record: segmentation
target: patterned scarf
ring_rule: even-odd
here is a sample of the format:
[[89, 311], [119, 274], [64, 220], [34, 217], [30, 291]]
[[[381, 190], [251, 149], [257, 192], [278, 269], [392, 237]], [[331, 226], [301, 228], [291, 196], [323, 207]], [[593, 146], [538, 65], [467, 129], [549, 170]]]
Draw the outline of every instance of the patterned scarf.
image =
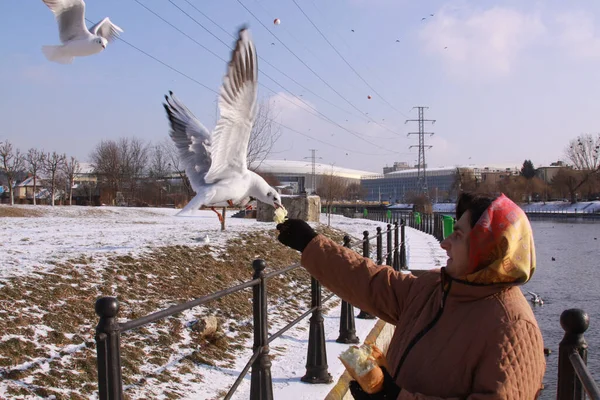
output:
[[536, 269], [536, 256], [532, 230], [528, 218], [521, 208], [502, 193], [485, 211], [470, 233], [470, 264], [465, 280], [469, 282], [485, 284], [500, 283], [525, 283], [530, 279]]

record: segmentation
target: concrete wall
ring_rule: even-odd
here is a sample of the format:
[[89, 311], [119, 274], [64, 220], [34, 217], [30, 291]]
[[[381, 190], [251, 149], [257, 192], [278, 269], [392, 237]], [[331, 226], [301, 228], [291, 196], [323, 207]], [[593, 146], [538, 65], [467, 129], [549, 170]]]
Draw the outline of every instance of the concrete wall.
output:
[[[319, 222], [320, 218], [321, 202], [319, 196], [282, 196], [282, 203], [288, 212], [288, 218], [293, 219], [300, 219], [311, 222]], [[274, 210], [273, 206], [257, 201], [257, 221], [262, 222], [273, 222]]]

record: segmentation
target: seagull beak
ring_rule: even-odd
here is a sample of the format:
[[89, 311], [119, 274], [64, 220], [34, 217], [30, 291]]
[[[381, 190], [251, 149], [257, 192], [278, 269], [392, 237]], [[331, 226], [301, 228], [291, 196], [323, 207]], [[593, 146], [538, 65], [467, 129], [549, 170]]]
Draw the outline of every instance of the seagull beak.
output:
[[280, 203], [276, 202], [273, 203], [275, 209], [281, 208], [283, 207]]
[[106, 47], [106, 45], [102, 44], [102, 48], [105, 49]]

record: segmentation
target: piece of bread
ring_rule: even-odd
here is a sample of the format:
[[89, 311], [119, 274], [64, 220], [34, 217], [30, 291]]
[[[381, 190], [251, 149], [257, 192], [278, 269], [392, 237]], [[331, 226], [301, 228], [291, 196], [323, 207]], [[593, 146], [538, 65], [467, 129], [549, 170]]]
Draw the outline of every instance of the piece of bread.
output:
[[278, 207], [274, 212], [274, 217], [273, 219], [275, 223], [279, 224], [284, 222], [287, 215], [288, 214], [286, 209], [282, 207]]
[[377, 393], [383, 389], [384, 377], [382, 370], [376, 359], [373, 355], [373, 345], [368, 344], [364, 344], [359, 347], [355, 346], [351, 346], [348, 350], [340, 354], [339, 358], [354, 380], [356, 380], [364, 391], [369, 394]]
[[382, 367], [386, 368], [387, 371], [389, 371], [389, 368], [386, 357], [383, 353], [374, 343], [365, 341], [365, 344], [362, 346], [370, 346], [371, 350], [371, 355], [376, 361], [379, 366]]

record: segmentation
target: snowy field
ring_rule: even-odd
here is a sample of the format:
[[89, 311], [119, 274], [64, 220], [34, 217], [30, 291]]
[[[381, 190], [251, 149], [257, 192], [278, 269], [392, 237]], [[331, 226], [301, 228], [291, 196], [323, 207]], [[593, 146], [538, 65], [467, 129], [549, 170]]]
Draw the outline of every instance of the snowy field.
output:
[[[94, 260], [89, 263], [82, 262], [81, 268], [89, 273], [90, 268], [101, 272], [111, 268], [115, 256], [138, 258], [151, 253], [158, 248], [170, 246], [183, 246], [208, 250], [207, 254], [217, 259], [231, 257], [227, 252], [228, 244], [246, 234], [274, 231], [274, 223], [259, 223], [254, 220], [227, 218], [227, 232], [221, 232], [216, 215], [210, 211], [196, 211], [193, 216], [177, 217], [175, 209], [100, 207], [41, 207], [15, 206], [25, 212], [35, 211], [36, 217], [0, 217], [0, 243], [4, 256], [0, 268], [0, 277], [6, 290], [15, 282], [38, 276], [47, 277], [60, 265], [70, 260]], [[168, 373], [168, 380], [148, 379], [143, 389], [126, 384], [127, 394], [133, 398], [160, 398], [160, 394], [167, 389], [177, 394], [179, 398], [209, 399], [223, 397], [223, 388], [228, 388], [234, 381], [251, 354], [251, 338], [245, 338], [232, 363], [226, 367], [197, 364], [185, 370], [177, 369], [175, 365], [195, 350], [191, 336], [185, 332], [180, 343], [169, 346], [174, 354], [160, 368], [148, 369], [149, 375]], [[327, 305], [331, 307], [325, 318], [329, 371], [334, 377], [334, 383], [327, 385], [308, 385], [299, 381], [305, 370], [308, 329], [308, 318], [272, 343], [271, 354], [275, 356], [272, 369], [275, 398], [289, 398], [308, 399], [324, 397], [344, 370], [336, 356], [347, 347], [336, 343], [339, 326], [339, 301], [334, 297]], [[97, 319], [91, 316], [85, 329], [64, 334], [69, 339], [63, 347], [47, 343], [38, 357], [28, 357], [19, 363], [6, 366], [6, 370], [26, 370], [35, 372], [21, 378], [19, 374], [11, 377], [12, 382], [35, 390], [32, 383], [36, 374], [45, 374], [54, 367], [55, 356], [87, 353], [88, 364], [94, 360], [95, 350], [89, 346]], [[445, 264], [445, 253], [434, 238], [407, 227], [407, 258], [410, 269], [436, 268]], [[362, 232], [368, 229], [373, 237], [376, 226], [386, 227], [384, 223], [360, 219], [351, 219], [334, 215], [331, 221], [332, 227], [347, 233], [355, 239], [362, 239]], [[35, 332], [30, 336], [4, 334], [0, 339], [0, 345], [19, 338], [22, 347], [26, 344], [41, 344], [54, 330], [43, 323], [45, 310], [37, 309], [33, 316], [38, 315]], [[8, 393], [8, 379], [0, 382], [0, 397], [23, 398], [51, 398], [38, 389], [35, 396], [15, 396]], [[356, 319], [357, 335], [363, 340], [376, 322]], [[280, 304], [270, 305], [270, 310], [278, 321], [272, 321], [271, 331], [278, 329], [291, 319], [288, 314], [278, 315], [273, 308]], [[235, 398], [244, 399], [249, 397], [249, 374], [239, 388]], [[68, 398], [74, 393], [62, 391], [57, 383], [52, 389]], [[188, 321], [194, 318], [191, 312], [183, 314], [180, 319]], [[90, 295], [90, 302], [98, 295], [97, 287]], [[93, 275], [89, 275], [89, 286], [96, 285]], [[68, 268], [79, 268], [78, 264], [71, 261]], [[122, 284], [129, 282], [131, 278], [123, 275]], [[266, 238], [264, 243], [272, 243], [273, 238]], [[248, 280], [245, 273], [239, 280]], [[321, 222], [327, 222], [323, 214]], [[95, 375], [93, 368], [88, 374]]]

